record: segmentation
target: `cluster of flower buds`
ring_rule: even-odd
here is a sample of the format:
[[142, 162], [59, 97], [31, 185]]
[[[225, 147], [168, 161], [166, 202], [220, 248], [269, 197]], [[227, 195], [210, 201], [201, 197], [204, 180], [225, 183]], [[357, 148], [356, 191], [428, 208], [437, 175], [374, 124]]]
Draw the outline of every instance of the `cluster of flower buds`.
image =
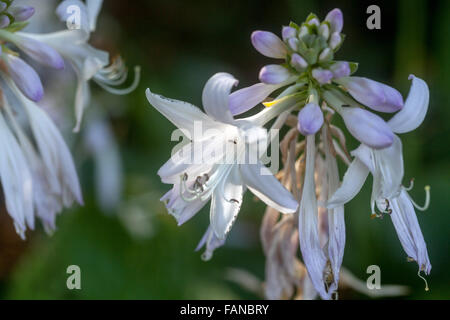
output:
[[34, 8], [30, 6], [19, 5], [15, 6], [13, 4], [14, 0], [4, 0], [0, 2], [0, 30], [8, 27], [16, 22], [18, 23], [22, 23], [26, 21], [32, 17], [35, 12]]

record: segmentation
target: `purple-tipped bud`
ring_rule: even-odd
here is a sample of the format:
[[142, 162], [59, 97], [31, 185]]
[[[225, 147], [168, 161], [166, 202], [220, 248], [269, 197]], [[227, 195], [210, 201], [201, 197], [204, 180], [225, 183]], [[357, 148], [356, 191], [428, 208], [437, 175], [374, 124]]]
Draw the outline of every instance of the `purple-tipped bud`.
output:
[[298, 54], [296, 53], [295, 53], [291, 56], [291, 60], [290, 63], [297, 71], [301, 71], [305, 70], [308, 66], [308, 64], [305, 59]]
[[343, 14], [341, 10], [337, 8], [335, 8], [328, 13], [325, 19], [325, 21], [329, 21], [331, 28], [331, 32], [336, 32], [340, 33], [342, 31], [343, 27]]
[[339, 46], [342, 41], [342, 37], [341, 36], [338, 32], [333, 32], [331, 36], [329, 42], [329, 44], [330, 48], [334, 50], [335, 49]]
[[7, 62], [9, 74], [14, 82], [22, 93], [31, 100], [37, 102], [41, 100], [44, 94], [43, 86], [39, 77], [35, 70], [21, 59], [17, 57], [12, 55], [8, 55], [6, 62]]
[[309, 34], [309, 30], [306, 26], [302, 26], [299, 31], [299, 33], [298, 38], [303, 40], [304, 37]]
[[308, 22], [307, 20], [307, 24], [311, 26], [314, 25], [318, 27], [320, 23], [318, 19], [317, 18], [314, 18], [310, 19]]
[[279, 65], [267, 65], [260, 70], [259, 77], [260, 81], [267, 84], [278, 84], [282, 82], [287, 80], [292, 74], [289, 71], [289, 70]]
[[284, 41], [288, 40], [288, 39], [296, 37], [297, 31], [295, 28], [287, 26], [283, 26], [282, 31], [282, 37]]
[[323, 124], [324, 120], [323, 114], [319, 106], [315, 103], [309, 103], [304, 106], [301, 110], [298, 115], [298, 128], [299, 132], [306, 136], [314, 134], [319, 131]]
[[386, 122], [380, 117], [366, 110], [356, 107], [342, 107], [341, 115], [343, 118], [346, 126], [352, 135], [362, 143], [372, 148], [379, 149], [389, 147], [394, 142], [394, 134]]
[[254, 31], [251, 36], [251, 41], [256, 50], [267, 57], [283, 59], [286, 57], [287, 51], [285, 45], [279, 37], [274, 34], [270, 32], [262, 31]]
[[42, 64], [49, 67], [61, 70], [64, 69], [64, 61], [60, 54], [55, 50], [51, 47], [43, 43], [30, 38], [25, 37], [21, 37], [20, 40], [15, 42], [16, 45], [28, 55], [33, 59]]
[[288, 44], [291, 50], [292, 49], [293, 51], [297, 51], [298, 50], [298, 46], [299, 42], [298, 38], [291, 38], [289, 39], [288, 40]]
[[400, 93], [396, 89], [381, 83], [362, 77], [344, 77], [337, 80], [338, 83], [344, 86], [353, 97], [358, 101], [374, 110], [382, 112], [393, 113], [403, 108], [403, 99]]
[[33, 7], [29, 6], [14, 6], [9, 9], [10, 14], [14, 16], [16, 22], [22, 22], [28, 20], [35, 13], [35, 9]]
[[9, 17], [5, 15], [1, 15], [0, 18], [0, 29], [2, 29], [8, 27], [10, 25], [10, 21]]
[[0, 2], [0, 12], [2, 12], [7, 8], [7, 4], [3, 2]]
[[325, 69], [319, 68], [314, 68], [312, 72], [312, 76], [321, 84], [325, 84], [330, 83], [332, 78], [333, 78], [333, 73], [330, 71]]
[[330, 66], [330, 71], [332, 72], [335, 79], [339, 79], [340, 78], [349, 76], [351, 72], [350, 66], [348, 62], [344, 61], [340, 61], [335, 63]]

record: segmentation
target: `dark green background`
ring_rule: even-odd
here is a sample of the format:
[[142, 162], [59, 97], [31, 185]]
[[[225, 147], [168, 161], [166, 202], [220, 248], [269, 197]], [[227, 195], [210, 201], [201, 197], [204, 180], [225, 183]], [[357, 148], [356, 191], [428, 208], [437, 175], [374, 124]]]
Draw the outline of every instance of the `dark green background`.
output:
[[[226, 270], [231, 267], [248, 270], [262, 279], [264, 272], [264, 259], [258, 237], [258, 230], [265, 207], [248, 196], [226, 247], [217, 251], [212, 261], [202, 262], [199, 254], [193, 251], [208, 223], [208, 209], [204, 210], [182, 227], [177, 227], [174, 219], [167, 214], [158, 199], [169, 188], [159, 182], [156, 171], [168, 158], [175, 143], [170, 143], [170, 134], [174, 127], [147, 103], [144, 92], [147, 87], [161, 94], [200, 105], [202, 86], [213, 73], [221, 71], [232, 73], [245, 86], [255, 83], [259, 69], [272, 61], [256, 52], [250, 44], [250, 33], [257, 29], [267, 30], [280, 34], [282, 25], [291, 21], [302, 22], [311, 11], [322, 19], [329, 10], [339, 6], [344, 12], [346, 42], [336, 58], [360, 62], [358, 74], [398, 87], [406, 99], [409, 87], [408, 75], [412, 73], [428, 81], [431, 95], [429, 112], [423, 125], [415, 132], [402, 135], [406, 170], [404, 183], [415, 176], [416, 187], [410, 193], [420, 204], [424, 200], [424, 185], [431, 184], [432, 200], [429, 210], [417, 214], [426, 240], [433, 269], [428, 279], [431, 290], [425, 293], [423, 282], [416, 276], [417, 264], [408, 263], [389, 218], [370, 220], [370, 183], [366, 184], [362, 193], [346, 207], [347, 243], [343, 264], [360, 278], [367, 279], [366, 267], [373, 264], [380, 265], [382, 284], [394, 283], [411, 286], [413, 299], [449, 299], [449, 245], [448, 234], [450, 199], [449, 133], [450, 107], [449, 103], [450, 73], [450, 1], [403, 0], [399, 1], [314, 1], [310, 0], [258, 1], [123, 1], [107, 0], [94, 39], [97, 46], [122, 55], [130, 66], [140, 64], [143, 70], [141, 85], [133, 94], [119, 98], [102, 93], [93, 83], [93, 92], [97, 99], [111, 114], [111, 122], [120, 145], [125, 168], [125, 203], [117, 212], [103, 213], [96, 205], [93, 197], [92, 164], [88, 161], [78, 162], [87, 206], [67, 211], [58, 220], [58, 229], [54, 236], [48, 237], [40, 230], [33, 233], [25, 245], [19, 243], [12, 232], [0, 246], [0, 265], [3, 269], [0, 280], [0, 298], [15, 299], [105, 299], [175, 299], [258, 298], [225, 279]], [[122, 216], [131, 210], [140, 210], [150, 229], [146, 236], [133, 236], [124, 225]], [[82, 290], [69, 291], [66, 287], [66, 267], [72, 264], [80, 265], [82, 272]], [[366, 25], [366, 7], [374, 2], [381, 6], [381, 30], [367, 30]], [[10, 218], [2, 217], [2, 229], [12, 229]], [[366, 298], [354, 292], [347, 298]], [[350, 148], [355, 147], [357, 142], [350, 140]]]

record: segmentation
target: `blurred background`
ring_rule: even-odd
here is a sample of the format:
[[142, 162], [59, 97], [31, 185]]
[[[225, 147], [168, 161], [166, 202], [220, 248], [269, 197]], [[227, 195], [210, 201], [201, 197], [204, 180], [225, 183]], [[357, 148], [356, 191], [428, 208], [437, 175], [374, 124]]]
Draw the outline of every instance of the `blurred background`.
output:
[[[450, 200], [450, 151], [448, 144], [450, 133], [450, 76], [450, 2], [446, 0], [357, 1], [297, 0], [262, 1], [107, 0], [104, 5], [92, 43], [97, 47], [123, 57], [130, 69], [136, 64], [142, 67], [142, 80], [137, 90], [128, 96], [112, 96], [92, 84], [93, 104], [86, 114], [84, 127], [79, 135], [72, 134], [74, 83], [69, 81], [62, 91], [61, 82], [48, 80], [47, 86], [59, 93], [59, 98], [43, 103], [63, 120], [59, 123], [72, 147], [83, 188], [85, 206], [66, 211], [57, 220], [58, 230], [49, 238], [39, 226], [23, 243], [15, 232], [10, 218], [2, 208], [0, 215], [0, 299], [225, 299], [262, 298], [227, 279], [230, 268], [245, 270], [260, 280], [264, 279], [264, 257], [259, 240], [259, 227], [265, 207], [248, 194], [239, 218], [225, 246], [216, 251], [212, 261], [204, 262], [194, 249], [207, 227], [209, 216], [208, 207], [180, 228], [158, 200], [170, 188], [159, 181], [156, 171], [169, 157], [175, 142], [170, 142], [173, 125], [151, 107], [144, 96], [147, 86], [154, 92], [200, 105], [202, 88], [208, 78], [218, 71], [229, 72], [240, 80], [240, 87], [256, 83], [259, 69], [270, 61], [255, 51], [250, 42], [251, 31], [260, 29], [281, 34], [281, 26], [293, 21], [301, 23], [311, 11], [323, 19], [329, 10], [339, 6], [344, 13], [344, 33], [348, 36], [337, 58], [360, 62], [357, 74], [395, 86], [406, 97], [410, 84], [407, 76], [412, 73], [426, 80], [431, 92], [429, 112], [423, 125], [415, 132], [402, 135], [406, 171], [404, 184], [415, 177], [415, 187], [410, 193], [418, 203], [424, 203], [424, 185], [431, 185], [431, 206], [426, 212], [416, 212], [427, 243], [433, 268], [428, 280], [430, 291], [425, 293], [423, 281], [417, 277], [417, 264], [408, 263], [389, 218], [371, 220], [369, 204], [371, 183], [366, 183], [362, 193], [346, 207], [347, 240], [344, 265], [365, 282], [367, 266], [375, 264], [381, 267], [381, 284], [399, 284], [411, 287], [410, 299], [450, 299], [449, 216]], [[372, 3], [381, 7], [381, 30], [368, 30], [366, 9]], [[68, 290], [66, 268], [75, 264], [81, 267], [81, 290]], [[64, 28], [63, 24], [50, 24], [46, 15], [39, 28], [43, 32]], [[349, 291], [344, 298], [367, 299], [364, 295]], [[42, 10], [52, 14], [51, 0]], [[357, 145], [356, 141], [349, 141], [350, 150]]]

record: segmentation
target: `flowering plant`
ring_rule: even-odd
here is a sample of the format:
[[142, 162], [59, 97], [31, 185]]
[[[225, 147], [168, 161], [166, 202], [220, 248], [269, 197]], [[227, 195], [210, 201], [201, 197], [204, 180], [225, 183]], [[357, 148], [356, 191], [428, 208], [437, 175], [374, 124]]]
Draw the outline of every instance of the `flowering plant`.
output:
[[[324, 22], [311, 13], [301, 25], [292, 23], [282, 28], [282, 38], [270, 32], [256, 30], [251, 36], [252, 45], [263, 55], [281, 62], [263, 67], [259, 74], [260, 83], [231, 92], [237, 81], [230, 74], [218, 73], [209, 79], [203, 91], [203, 104], [206, 114], [196, 107], [187, 103], [165, 98], [147, 90], [147, 98], [154, 107], [185, 133], [191, 142], [184, 148], [178, 150], [158, 172], [163, 182], [174, 186], [163, 198], [169, 213], [182, 225], [210, 201], [210, 226], [197, 247], [206, 246], [204, 258], [210, 259], [213, 251], [224, 243], [241, 207], [244, 192], [247, 188], [268, 205], [261, 228], [261, 238], [266, 258], [266, 298], [314, 297], [317, 293], [322, 299], [329, 299], [336, 295], [339, 286], [345, 243], [344, 205], [359, 193], [369, 173], [374, 177], [370, 205], [372, 217], [390, 216], [402, 245], [409, 259], [418, 263], [418, 273], [429, 274], [431, 267], [426, 246], [414, 209], [425, 210], [429, 202], [429, 186], [426, 187], [426, 204], [422, 207], [417, 205], [408, 194], [409, 188], [402, 185], [404, 172], [401, 140], [398, 135], [416, 129], [423, 121], [428, 108], [429, 94], [427, 83], [411, 74], [412, 85], [406, 102], [396, 89], [368, 78], [353, 76], [357, 68], [357, 63], [334, 59], [343, 42], [343, 14], [338, 8], [328, 12]], [[271, 129], [290, 128], [280, 143], [284, 167], [274, 175], [260, 161], [263, 149], [275, 141], [263, 127], [275, 119]], [[352, 152], [347, 151], [345, 130], [362, 143]], [[242, 118], [236, 117], [261, 103], [267, 108], [251, 116]], [[338, 160], [348, 167], [343, 177], [339, 175]], [[374, 112], [396, 113], [387, 121]], [[346, 129], [338, 127], [333, 120], [341, 116]], [[214, 161], [205, 161], [205, 155], [214, 154]], [[297, 257], [298, 246], [301, 250], [303, 265]], [[248, 161], [255, 152], [257, 161]], [[202, 123], [201, 129], [197, 131], [195, 123]], [[280, 92], [272, 99], [267, 97], [275, 92]], [[192, 161], [198, 154], [201, 161]]]

